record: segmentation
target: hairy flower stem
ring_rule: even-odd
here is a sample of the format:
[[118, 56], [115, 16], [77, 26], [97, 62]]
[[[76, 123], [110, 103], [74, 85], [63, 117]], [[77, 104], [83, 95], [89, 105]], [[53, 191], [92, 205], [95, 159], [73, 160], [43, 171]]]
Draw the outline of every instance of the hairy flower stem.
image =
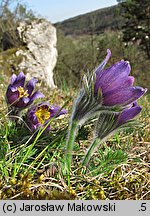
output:
[[87, 151], [85, 156], [82, 162], [83, 167], [84, 166], [88, 166], [87, 165], [90, 159], [93, 154], [93, 153], [99, 144], [100, 143], [100, 139], [98, 138], [96, 138], [91, 145]]
[[71, 168], [72, 152], [73, 148], [76, 135], [77, 135], [78, 129], [79, 125], [78, 127], [78, 122], [76, 121], [72, 121], [70, 124], [70, 126], [68, 134], [67, 145], [66, 149], [65, 162], [65, 167], [67, 172], [68, 178], [68, 186], [70, 186], [70, 172]]
[[17, 123], [19, 122], [22, 110], [15, 107], [10, 107], [12, 106], [8, 107], [8, 114], [7, 114], [10, 120]]

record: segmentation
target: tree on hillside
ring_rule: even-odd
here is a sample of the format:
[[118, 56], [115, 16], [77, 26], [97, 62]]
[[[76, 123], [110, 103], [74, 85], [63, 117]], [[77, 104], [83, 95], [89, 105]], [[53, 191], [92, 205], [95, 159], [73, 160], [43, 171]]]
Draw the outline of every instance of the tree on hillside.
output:
[[[124, 25], [123, 28], [123, 40], [126, 42], [138, 43], [141, 48], [146, 52], [148, 58], [150, 58], [150, 7], [149, 0], [125, 0], [127, 1], [123, 1], [120, 3], [121, 7], [124, 11], [123, 16], [124, 16], [126, 20]], [[117, 1], [120, 2], [120, 0]]]

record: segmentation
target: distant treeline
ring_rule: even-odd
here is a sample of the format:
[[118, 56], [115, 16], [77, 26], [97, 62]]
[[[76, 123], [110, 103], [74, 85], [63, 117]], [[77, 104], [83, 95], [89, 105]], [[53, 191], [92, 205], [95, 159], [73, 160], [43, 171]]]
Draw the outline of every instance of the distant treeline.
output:
[[95, 33], [93, 34], [99, 33], [97, 34], [102, 33], [106, 30], [120, 30], [124, 22], [123, 15], [122, 17], [123, 10], [120, 10], [119, 4], [115, 6], [113, 6], [102, 9], [97, 10], [90, 13], [88, 13], [71, 18], [61, 22], [55, 24], [56, 28], [63, 31], [65, 35], [81, 35]]

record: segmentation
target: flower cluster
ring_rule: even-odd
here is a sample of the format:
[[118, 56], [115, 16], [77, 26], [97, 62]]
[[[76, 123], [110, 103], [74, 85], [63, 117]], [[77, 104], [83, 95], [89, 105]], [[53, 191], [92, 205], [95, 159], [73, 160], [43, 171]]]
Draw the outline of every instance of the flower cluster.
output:
[[105, 140], [109, 135], [113, 133], [117, 130], [121, 128], [126, 127], [131, 120], [141, 111], [141, 107], [137, 105], [137, 100], [144, 95], [147, 90], [141, 87], [137, 86], [133, 86], [134, 80], [134, 76], [129, 76], [131, 69], [129, 62], [122, 60], [105, 69], [104, 68], [108, 61], [111, 56], [111, 51], [107, 49], [107, 55], [105, 59], [96, 70], [89, 75], [83, 77], [83, 87], [80, 91], [79, 95], [75, 101], [70, 123], [70, 129], [68, 135], [67, 145], [66, 150], [66, 168], [68, 173], [70, 173], [73, 146], [75, 138], [77, 134], [79, 126], [83, 125], [85, 122], [95, 118], [97, 119], [97, 124], [96, 124], [94, 140], [84, 157], [82, 164], [86, 166], [90, 158], [97, 147], [101, 141]]
[[[61, 109], [59, 106], [53, 105], [50, 106], [48, 102], [45, 102], [30, 106], [34, 101], [34, 100], [39, 98], [43, 98], [44, 96], [41, 92], [37, 91], [33, 92], [36, 84], [38, 80], [34, 78], [30, 79], [25, 85], [25, 80], [26, 78], [23, 72], [20, 72], [18, 76], [14, 74], [11, 77], [11, 81], [7, 89], [6, 94], [6, 101], [9, 107], [10, 113], [11, 114], [16, 114], [20, 113], [23, 109], [30, 107], [29, 108], [26, 115], [27, 119], [27, 123], [29, 127], [32, 131], [35, 131], [39, 129], [39, 127], [45, 127], [45, 125], [49, 122], [51, 118], [56, 117], [60, 116], [59, 115], [65, 114], [68, 112], [64, 109]], [[46, 128], [47, 132], [48, 131], [50, 130], [50, 126], [49, 124]]]
[[[96, 119], [94, 139], [86, 153], [81, 164], [87, 166], [90, 159], [93, 153], [102, 141], [103, 142], [109, 136], [118, 130], [127, 127], [132, 124], [132, 119], [140, 113], [142, 109], [138, 104], [137, 100], [144, 95], [147, 89], [137, 86], [133, 86], [134, 82], [134, 77], [129, 75], [131, 70], [129, 62], [122, 60], [105, 69], [104, 68], [111, 56], [110, 50], [107, 50], [107, 55], [103, 62], [90, 74], [83, 76], [83, 86], [79, 93], [79, 94], [75, 101], [70, 121], [68, 134], [66, 143], [65, 160], [65, 167], [64, 172], [67, 171], [68, 175], [68, 180], [69, 182], [73, 147], [75, 139], [77, 135], [79, 127], [83, 125], [84, 123], [93, 119]], [[50, 124], [52, 119], [68, 112], [56, 105], [50, 105], [47, 101], [32, 105], [35, 99], [41, 98], [45, 97], [42, 93], [38, 91], [33, 92], [37, 81], [34, 77], [25, 84], [25, 75], [21, 71], [17, 77], [15, 74], [12, 75], [10, 84], [7, 89], [6, 94], [6, 100], [11, 114], [18, 114], [27, 107], [28, 109], [26, 114], [27, 124], [32, 132], [36, 131], [40, 128], [44, 128], [46, 131], [50, 131]]]

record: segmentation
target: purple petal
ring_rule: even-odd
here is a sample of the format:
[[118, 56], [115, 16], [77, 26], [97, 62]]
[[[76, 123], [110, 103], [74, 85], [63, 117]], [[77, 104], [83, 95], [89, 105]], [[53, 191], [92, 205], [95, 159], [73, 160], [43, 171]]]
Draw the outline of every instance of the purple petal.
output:
[[[33, 112], [34, 108], [33, 106], [29, 111], [28, 109], [27, 116], [28, 121], [33, 123], [34, 124], [38, 124], [38, 120], [35, 114], [35, 112], [34, 110]], [[32, 109], [33, 109], [33, 110], [32, 111]]]
[[16, 91], [12, 91], [11, 87], [8, 87], [6, 94], [7, 102], [7, 103], [11, 104], [15, 102], [16, 100], [16, 103], [19, 97], [19, 93], [16, 88]]
[[[59, 112], [59, 110], [62, 109], [59, 106], [56, 106], [54, 105], [50, 107], [50, 117], [54, 117], [56, 115], [56, 113], [58, 113], [57, 115], [57, 117], [63, 114], [66, 114], [67, 112], [65, 109], [63, 109]], [[59, 113], [58, 112], [59, 112]]]
[[35, 113], [32, 118], [33, 125], [34, 124], [38, 124], [38, 120], [36, 116], [35, 117]]
[[120, 80], [116, 79], [112, 84], [112, 86], [111, 84], [108, 88], [109, 91], [111, 91], [118, 88], [127, 88], [133, 86], [134, 81], [134, 77], [132, 76], [126, 76], [128, 77], [120, 78]]
[[25, 80], [25, 76], [23, 72], [21, 71], [17, 77], [13, 84], [14, 87], [19, 87], [19, 86], [23, 87], [24, 85]]
[[13, 86], [9, 86], [9, 88], [11, 91], [13, 93], [19, 90], [18, 89], [18, 88]]
[[123, 124], [132, 119], [141, 112], [142, 108], [136, 104], [133, 104], [133, 107], [125, 109], [121, 114], [118, 120], [118, 126], [122, 125]]
[[21, 80], [25, 78], [25, 76], [23, 72], [22, 71], [18, 74], [17, 79], [17, 80]]
[[35, 124], [29, 123], [29, 125], [28, 125], [33, 132], [37, 130], [41, 125], [39, 124]]
[[125, 79], [127, 79], [128, 76], [130, 72], [131, 68], [129, 63], [123, 60], [121, 60], [102, 72], [102, 73], [97, 76], [95, 84], [95, 92], [97, 92], [100, 87], [104, 93], [110, 91], [115, 88], [115, 87], [117, 83], [117, 86], [121, 87]]
[[28, 97], [24, 97], [22, 98], [17, 102], [15, 106], [21, 109], [26, 108], [27, 107], [30, 100]]
[[122, 105], [128, 105], [132, 103], [142, 96], [147, 90], [148, 89], [144, 89], [141, 87], [128, 87], [130, 88], [122, 89], [118, 89], [120, 88], [111, 91], [104, 94], [103, 95], [103, 104], [107, 106]]
[[128, 76], [123, 78], [117, 79], [104, 89], [103, 88], [103, 92], [102, 90], [103, 94], [107, 92], [107, 91], [111, 91], [117, 89], [124, 88], [122, 89], [130, 87], [133, 85], [134, 81], [134, 77], [132, 76]]
[[34, 100], [39, 98], [43, 98], [44, 96], [41, 92], [37, 91], [30, 97], [31, 102], [32, 101], [34, 101]]
[[127, 79], [124, 80], [122, 84], [122, 88], [129, 87], [133, 85], [134, 81], [134, 77], [132, 76], [128, 76]]
[[26, 89], [28, 90], [28, 94], [31, 95], [38, 80], [36, 78], [32, 78], [32, 79], [28, 81], [26, 85]]
[[17, 77], [16, 74], [13, 74], [11, 77], [11, 85], [14, 85], [12, 84], [16, 81]]
[[96, 74], [98, 75], [104, 68], [108, 61], [111, 56], [111, 52], [108, 48], [107, 50], [107, 55], [103, 62], [101, 63], [95, 71]]
[[29, 104], [27, 103], [31, 100], [27, 97], [23, 97], [22, 100], [24, 104]]

